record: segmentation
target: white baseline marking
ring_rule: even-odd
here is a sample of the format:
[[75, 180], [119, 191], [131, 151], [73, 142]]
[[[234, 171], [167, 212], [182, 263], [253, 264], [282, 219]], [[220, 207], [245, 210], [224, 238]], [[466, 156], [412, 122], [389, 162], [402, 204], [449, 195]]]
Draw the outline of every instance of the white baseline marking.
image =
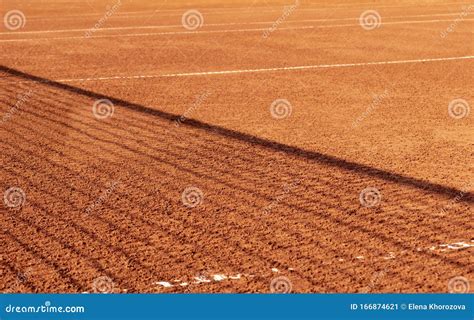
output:
[[[5, 42], [23, 42], [30, 41], [53, 40], [83, 39], [85, 40], [101, 38], [130, 37], [156, 36], [161, 35], [195, 35], [217, 33], [235, 33], [246, 32], [267, 31], [271, 28], [253, 28], [249, 29], [238, 29], [216, 30], [194, 31], [174, 31], [168, 32], [146, 33], [117, 34], [107, 35], [101, 35], [88, 37], [82, 36], [47, 37], [43, 38], [33, 38], [11, 39], [0, 39], [0, 43]], [[360, 27], [362, 24], [341, 24], [337, 25], [324, 25], [312, 26], [290, 27], [279, 28], [276, 30], [295, 30], [314, 29], [325, 28], [348, 27]], [[436, 23], [443, 22], [451, 22], [454, 20], [411, 20], [407, 21], [386, 22], [381, 24], [381, 26], [389, 25], [410, 24]], [[463, 19], [463, 21], [474, 21], [474, 19]]]
[[[183, 24], [176, 24], [174, 25], [162, 25], [140, 26], [110, 27], [98, 28], [93, 32], [104, 32], [112, 30], [128, 30], [151, 29], [174, 28], [183, 28]], [[56, 33], [79, 32], [89, 31], [93, 28], [81, 28], [79, 29], [69, 29], [47, 30], [24, 31], [18, 32], [0, 32], [0, 35], [10, 35], [14, 36], [28, 34], [41, 34]], [[319, 19], [290, 20], [284, 21], [287, 23], [318, 22], [337, 21], [358, 21], [360, 17], [351, 17], [349, 18]], [[258, 21], [256, 22], [240, 22], [218, 23], [206, 23], [205, 26], [221, 26], [244, 25], [250, 25], [267, 24], [271, 26], [276, 21]], [[459, 16], [459, 13], [444, 13], [440, 14], [415, 15], [391, 16], [383, 17], [383, 20], [401, 18], [426, 17]]]
[[[324, 68], [333, 68], [354, 67], [363, 66], [386, 65], [406, 64], [410, 63], [431, 62], [463, 60], [474, 59], [474, 56], [463, 56], [459, 57], [429, 58], [422, 59], [404, 60], [381, 61], [338, 64], [326, 64], [301, 66], [279, 67], [270, 68], [250, 69], [215, 71], [200, 72], [178, 73], [173, 73], [153, 75], [118, 76], [88, 78], [66, 79], [58, 79], [53, 81], [60, 82], [73, 82], [96, 81], [117, 80], [136, 79], [155, 78], [178, 77], [203, 76], [214, 75], [240, 74], [247, 73], [259, 73], [268, 72], [287, 71], [304, 70]], [[23, 83], [28, 81], [21, 81], [15, 83]]]

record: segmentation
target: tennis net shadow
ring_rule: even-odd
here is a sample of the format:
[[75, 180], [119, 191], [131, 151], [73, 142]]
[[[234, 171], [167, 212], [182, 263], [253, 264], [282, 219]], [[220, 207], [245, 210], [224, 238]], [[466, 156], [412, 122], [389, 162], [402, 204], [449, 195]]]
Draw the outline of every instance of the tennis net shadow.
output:
[[[188, 119], [183, 124], [204, 130], [227, 137], [293, 155], [306, 158], [315, 161], [347, 170], [354, 171], [401, 184], [405, 184], [431, 192], [448, 195], [453, 198], [464, 191], [457, 189], [392, 172], [349, 161], [332, 156], [287, 145], [239, 132], [226, 128], [199, 121], [194, 119]], [[4, 72], [23, 79], [35, 81], [51, 86], [96, 99], [108, 99], [115, 105], [133, 110], [139, 112], [156, 116], [171, 121], [176, 121], [182, 116], [169, 113], [141, 105], [69, 85], [64, 83], [53, 81], [3, 66], [0, 66], [0, 72]], [[463, 201], [474, 202], [474, 195], [469, 192], [464, 197]]]
[[[460, 190], [350, 162], [330, 156], [286, 145], [191, 119], [174, 126], [179, 116], [127, 101], [2, 67], [2, 71], [19, 80], [1, 91], [0, 99], [1, 111], [7, 111], [18, 92], [31, 90], [32, 94], [18, 113], [2, 125], [2, 187], [22, 185], [28, 197], [22, 210], [9, 210], [3, 226], [17, 240], [21, 233], [18, 224], [31, 231], [31, 241], [39, 244], [34, 253], [42, 253], [38, 265], [52, 252], [61, 252], [62, 256], [52, 255], [53, 266], [64, 266], [72, 291], [90, 287], [91, 279], [105, 272], [122, 288], [143, 292], [159, 290], [152, 282], [180, 277], [191, 278], [205, 268], [209, 273], [242, 274], [255, 276], [223, 287], [216, 283], [206, 286], [174, 287], [169, 290], [212, 291], [265, 291], [272, 276], [272, 268], [283, 270], [293, 279], [296, 291], [331, 292], [357, 291], [367, 286], [374, 271], [388, 269], [395, 282], [381, 286], [380, 291], [444, 290], [439, 280], [422, 281], [417, 274], [429, 275], [435, 272], [445, 272], [446, 276], [472, 272], [467, 256], [463, 252], [447, 256], [432, 247], [450, 240], [470, 239], [462, 224], [469, 220], [468, 210], [473, 197], [469, 193], [461, 199], [449, 221], [435, 214], [451, 198], [459, 194]], [[109, 99], [116, 108], [114, 116], [103, 120], [95, 119], [89, 107], [98, 99]], [[378, 186], [383, 196], [378, 206], [368, 207], [361, 204], [359, 194], [367, 186]], [[198, 204], [186, 205], [185, 190], [190, 189]], [[52, 268], [53, 280], [59, 282], [62, 274]], [[25, 250], [13, 240], [9, 249]], [[32, 283], [39, 290], [47, 290], [42, 283]], [[84, 266], [79, 272], [76, 265]]]

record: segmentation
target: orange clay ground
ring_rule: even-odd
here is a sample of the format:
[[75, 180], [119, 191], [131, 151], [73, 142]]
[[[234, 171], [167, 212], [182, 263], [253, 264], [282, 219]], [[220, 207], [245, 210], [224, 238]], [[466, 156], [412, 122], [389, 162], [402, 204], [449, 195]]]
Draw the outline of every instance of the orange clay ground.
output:
[[[473, 270], [474, 154], [473, 86], [474, 74], [473, 5], [455, 1], [275, 1], [213, 0], [191, 1], [4, 1], [1, 7], [2, 16], [14, 9], [21, 12], [19, 28], [4, 19], [0, 35], [0, 225], [0, 291], [5, 292], [416, 292], [472, 291]], [[181, 18], [190, 9], [197, 26]], [[359, 17], [365, 13], [375, 20], [360, 24]]]

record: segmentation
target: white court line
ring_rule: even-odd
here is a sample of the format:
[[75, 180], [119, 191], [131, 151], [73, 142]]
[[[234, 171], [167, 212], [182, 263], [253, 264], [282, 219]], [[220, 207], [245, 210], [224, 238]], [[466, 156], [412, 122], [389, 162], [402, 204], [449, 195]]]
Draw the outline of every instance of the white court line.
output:
[[[57, 33], [78, 32], [89, 31], [93, 28], [82, 28], [80, 29], [69, 29], [47, 30], [24, 31], [20, 32], [0, 32], [0, 35], [10, 35], [14, 36], [18, 35], [29, 34]], [[111, 30], [120, 30], [143, 29], [173, 28], [176, 27], [183, 28], [183, 24], [176, 24], [174, 25], [163, 25], [141, 26], [112, 27], [104, 28], [99, 28], [93, 32], [103, 32]], [[319, 19], [291, 20], [284, 21], [286, 23], [315, 22], [338, 21], [358, 21], [360, 17], [352, 17], [350, 18]], [[241, 22], [219, 23], [203, 24], [206, 26], [223, 26], [242, 25], [265, 24], [273, 25], [276, 21], [259, 21], [257, 22]], [[459, 16], [459, 13], [444, 13], [440, 14], [415, 15], [391, 16], [383, 17], [383, 20], [388, 19], [420, 17], [431, 17], [454, 16]]]
[[[36, 38], [12, 39], [4, 39], [0, 40], [0, 42], [19, 42], [26, 41], [49, 40], [79, 39], [89, 40], [87, 39], [104, 38], [127, 37], [157, 36], [158, 35], [178, 35], [185, 34], [183, 35], [199, 34], [222, 33], [230, 33], [247, 32], [264, 31], [269, 29], [267, 28], [256, 28], [252, 29], [241, 29], [219, 30], [195, 31], [186, 31], [166, 32], [150, 33], [124, 34], [104, 35], [92, 36], [87, 38], [84, 36], [75, 36]], [[279, 28], [279, 30], [286, 30], [309, 29], [314, 29], [314, 26], [304, 26], [300, 27], [295, 27]]]
[[[237, 33], [246, 32], [267, 31], [271, 28], [252, 28], [250, 29], [238, 29], [216, 30], [194, 31], [174, 31], [168, 32], [146, 33], [117, 34], [109, 35], [100, 35], [88, 37], [82, 36], [47, 37], [41, 38], [4, 39], [0, 39], [0, 43], [7, 42], [23, 42], [30, 41], [53, 40], [83, 39], [85, 40], [101, 38], [130, 37], [156, 36], [163, 35], [196, 35], [218, 33]], [[348, 27], [361, 27], [361, 24], [355, 24], [323, 25], [313, 26], [289, 27], [278, 28], [274, 31], [283, 30], [293, 30], [316, 29], [325, 28]], [[381, 23], [381, 27], [385, 25], [414, 24], [449, 22], [453, 22], [451, 18], [446, 20], [414, 20], [390, 22]], [[463, 19], [463, 21], [474, 21], [474, 19]]]
[[[50, 80], [52, 81], [65, 83], [70, 82], [100, 81], [115, 80], [139, 79], [154, 78], [181, 77], [218, 75], [253, 73], [305, 70], [315, 69], [338, 68], [366, 66], [383, 65], [391, 65], [417, 63], [461, 60], [474, 59], [474, 56], [463, 56], [459, 57], [429, 58], [422, 59], [406, 60], [379, 61], [373, 62], [347, 63], [343, 64], [325, 64], [301, 66], [279, 67], [270, 68], [250, 69], [215, 71], [200, 72], [178, 73], [173, 73], [153, 75], [118, 76], [68, 79], [62, 79]], [[15, 83], [26, 83], [31, 81], [19, 81]]]
[[[414, 4], [400, 5], [380, 5], [368, 3], [355, 4], [351, 6], [343, 6], [344, 4], [331, 7], [311, 8], [298, 8], [298, 11], [302, 12], [311, 11], [318, 11], [342, 9], [347, 10], [360, 10], [388, 8], [405, 8], [442, 6], [455, 5], [464, 6], [473, 5], [470, 3], [465, 3], [451, 2], [449, 3], [424, 3], [413, 5]], [[270, 12], [281, 12], [285, 6], [281, 6], [265, 7], [253, 7], [231, 8], [206, 8], [202, 9], [198, 8], [193, 8], [199, 11], [204, 15], [210, 15], [228, 13], [237, 13], [241, 10], [246, 13], [255, 11], [259, 13]], [[35, 16], [30, 18], [30, 20], [40, 21], [59, 20], [69, 20], [74, 17], [78, 18], [85, 17], [99, 17], [104, 15], [100, 13], [94, 14], [75, 15], [56, 17], [45, 17]], [[123, 12], [114, 14], [109, 18], [126, 18], [147, 17], [153, 14], [153, 10], [148, 14], [144, 14], [132, 15], [139, 12]], [[166, 14], [166, 16], [180, 16], [190, 8], [184, 8], [182, 9], [175, 9], [178, 10], [174, 14], [167, 10], [157, 10], [154, 15], [158, 16], [161, 14]], [[290, 2], [286, 6], [290, 6], [295, 4]], [[358, 5], [364, 6], [361, 9]], [[268, 9], [270, 8], [276, 8], [274, 9]]]
[[[272, 11], [284, 9], [285, 6], [289, 6], [295, 3], [289, 3], [288, 5], [274, 6], [262, 6], [240, 7], [218, 7], [196, 8], [194, 9], [198, 10], [203, 14], [210, 12], [221, 13], [232, 12], [258, 10], [272, 10]], [[182, 14], [191, 8], [182, 8], [178, 9], [163, 9], [157, 10], [123, 11], [119, 11], [113, 14], [123, 16], [137, 14], [152, 14], [156, 12], [174, 12]], [[337, 8], [351, 8], [360, 5], [373, 5], [373, 2], [366, 2], [364, 3], [355, 3], [351, 5], [353, 6], [346, 7], [347, 3], [338, 3], [333, 6], [329, 7], [312, 8], [310, 7], [305, 9], [317, 9], [319, 10]], [[86, 17], [90, 16], [97, 17], [103, 16], [104, 13], [96, 12], [98, 13], [89, 13], [69, 15], [61, 15], [65, 18], [78, 17]], [[35, 20], [36, 19], [54, 19], [50, 16], [29, 16], [29, 19]], [[446, 5], [451, 4], [446, 2]], [[451, 3], [452, 4], [458, 4], [456, 3]]]

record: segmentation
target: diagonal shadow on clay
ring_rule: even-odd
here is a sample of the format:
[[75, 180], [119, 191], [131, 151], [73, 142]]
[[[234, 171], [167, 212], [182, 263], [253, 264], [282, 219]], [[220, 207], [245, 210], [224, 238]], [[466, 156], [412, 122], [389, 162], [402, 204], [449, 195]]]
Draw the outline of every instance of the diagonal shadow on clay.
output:
[[[463, 202], [474, 203], [474, 194], [470, 192], [465, 193], [458, 189], [430, 182], [396, 173], [349, 161], [336, 157], [288, 145], [218, 126], [192, 119], [188, 119], [182, 125], [191, 126], [200, 129], [205, 130], [210, 133], [227, 137], [233, 139], [296, 156], [346, 170], [355, 172], [382, 179], [387, 181], [418, 188], [422, 190], [439, 194], [451, 197], [464, 193]], [[0, 65], [0, 72], [6, 73], [15, 76], [28, 80], [32, 80], [71, 92], [97, 99], [108, 99], [115, 105], [142, 113], [155, 116], [172, 121], [178, 120], [181, 116], [148, 107], [139, 104], [130, 102], [62, 83], [54, 81]]]

